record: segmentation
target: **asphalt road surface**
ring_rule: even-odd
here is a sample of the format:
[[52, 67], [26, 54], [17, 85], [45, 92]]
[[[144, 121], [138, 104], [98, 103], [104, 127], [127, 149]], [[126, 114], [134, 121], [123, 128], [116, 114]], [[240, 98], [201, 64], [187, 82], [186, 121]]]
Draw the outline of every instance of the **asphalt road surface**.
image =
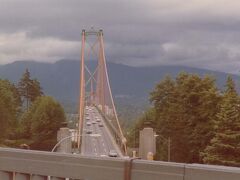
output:
[[[83, 155], [94, 156], [109, 156], [109, 152], [113, 150], [114, 152], [115, 150], [119, 157], [121, 155], [120, 151], [115, 143], [113, 138], [111, 138], [111, 135], [109, 131], [106, 126], [105, 122], [104, 122], [102, 117], [96, 108], [91, 106], [86, 106], [85, 113], [83, 129], [82, 146], [82, 151], [81, 151]], [[98, 136], [93, 136], [93, 135], [97, 135]]]

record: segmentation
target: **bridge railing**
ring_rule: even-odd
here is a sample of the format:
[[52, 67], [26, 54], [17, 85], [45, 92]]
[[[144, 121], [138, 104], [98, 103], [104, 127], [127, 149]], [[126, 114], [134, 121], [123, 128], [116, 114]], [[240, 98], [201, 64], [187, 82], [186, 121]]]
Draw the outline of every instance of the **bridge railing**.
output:
[[148, 161], [138, 160], [130, 161], [129, 159], [109, 158], [97, 158], [85, 157], [78, 155], [35, 151], [14, 149], [0, 148], [0, 180], [47, 180], [50, 175], [52, 180], [61, 180], [68, 178], [78, 180], [146, 180], [219, 180], [240, 180], [240, 168], [217, 166], [200, 165], [194, 164], [190, 165], [177, 163], [173, 163], [153, 161]]

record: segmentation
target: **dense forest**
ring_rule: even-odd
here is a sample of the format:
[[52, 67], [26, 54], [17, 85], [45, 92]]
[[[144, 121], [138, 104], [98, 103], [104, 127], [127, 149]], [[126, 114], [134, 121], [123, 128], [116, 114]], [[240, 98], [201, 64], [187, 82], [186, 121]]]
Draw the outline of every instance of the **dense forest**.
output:
[[168, 140], [170, 140], [170, 145], [171, 161], [177, 162], [194, 163], [201, 163], [234, 166], [240, 166], [240, 98], [236, 90], [234, 82], [230, 76], [227, 79], [224, 91], [219, 90], [216, 86], [214, 77], [208, 76], [201, 77], [195, 74], [189, 74], [182, 72], [174, 79], [168, 76], [158, 83], [154, 89], [150, 94], [150, 100], [152, 106], [136, 123], [131, 129], [129, 133], [129, 146], [134, 147], [138, 147], [139, 131], [145, 126], [152, 126], [159, 136], [156, 138], [157, 146], [156, 160], [167, 160]]
[[30, 73], [27, 68], [22, 77], [16, 85], [7, 80], [0, 79], [0, 133], [0, 146], [9, 147], [21, 147], [34, 149], [41, 150], [49, 150], [53, 147], [56, 142], [57, 131], [60, 127], [61, 123], [65, 121], [65, 117], [63, 109], [59, 103], [55, 101], [52, 97], [45, 96], [41, 89], [40, 82], [36, 79], [31, 79]]

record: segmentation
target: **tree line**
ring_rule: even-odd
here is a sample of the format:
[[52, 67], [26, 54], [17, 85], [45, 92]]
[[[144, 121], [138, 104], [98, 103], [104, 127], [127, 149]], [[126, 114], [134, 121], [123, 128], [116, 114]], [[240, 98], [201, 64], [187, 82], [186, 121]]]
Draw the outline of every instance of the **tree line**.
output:
[[0, 79], [0, 142], [0, 146], [14, 147], [18, 147], [22, 144], [28, 146], [32, 149], [43, 150], [49, 150], [53, 147], [56, 142], [57, 130], [61, 127], [61, 123], [65, 122], [65, 115], [63, 109], [59, 103], [51, 97], [45, 96], [40, 85], [40, 82], [36, 79], [31, 79], [30, 73], [28, 69], [26, 69], [18, 83], [16, 85], [8, 80]]
[[151, 122], [151, 125], [159, 136], [156, 138], [157, 148], [156, 159], [161, 160], [167, 160], [167, 148], [166, 139], [170, 139], [171, 144], [170, 149], [171, 157], [171, 161], [189, 163], [201, 163], [232, 166], [240, 166], [240, 98], [237, 92], [233, 79], [229, 76], [227, 79], [224, 91], [219, 90], [216, 86], [215, 79], [207, 75], [201, 78], [199, 75], [182, 72], [174, 79], [168, 76], [158, 83], [154, 89], [150, 94], [150, 99], [152, 106], [137, 122], [131, 130], [129, 137], [129, 145], [138, 147], [139, 132], [146, 124], [146, 122]]

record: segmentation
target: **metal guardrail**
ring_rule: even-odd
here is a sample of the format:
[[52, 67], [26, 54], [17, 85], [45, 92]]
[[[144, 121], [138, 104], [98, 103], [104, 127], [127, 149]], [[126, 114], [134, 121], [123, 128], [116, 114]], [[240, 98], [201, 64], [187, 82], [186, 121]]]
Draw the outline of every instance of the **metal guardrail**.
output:
[[131, 163], [129, 159], [109, 158], [96, 158], [70, 154], [56, 153], [14, 149], [0, 148], [0, 180], [47, 180], [48, 175], [52, 177], [51, 180], [62, 180], [66, 178], [81, 180], [149, 180], [240, 180], [240, 168], [218, 166], [214, 166], [194, 164], [169, 163], [167, 162], [151, 161], [135, 160]]

